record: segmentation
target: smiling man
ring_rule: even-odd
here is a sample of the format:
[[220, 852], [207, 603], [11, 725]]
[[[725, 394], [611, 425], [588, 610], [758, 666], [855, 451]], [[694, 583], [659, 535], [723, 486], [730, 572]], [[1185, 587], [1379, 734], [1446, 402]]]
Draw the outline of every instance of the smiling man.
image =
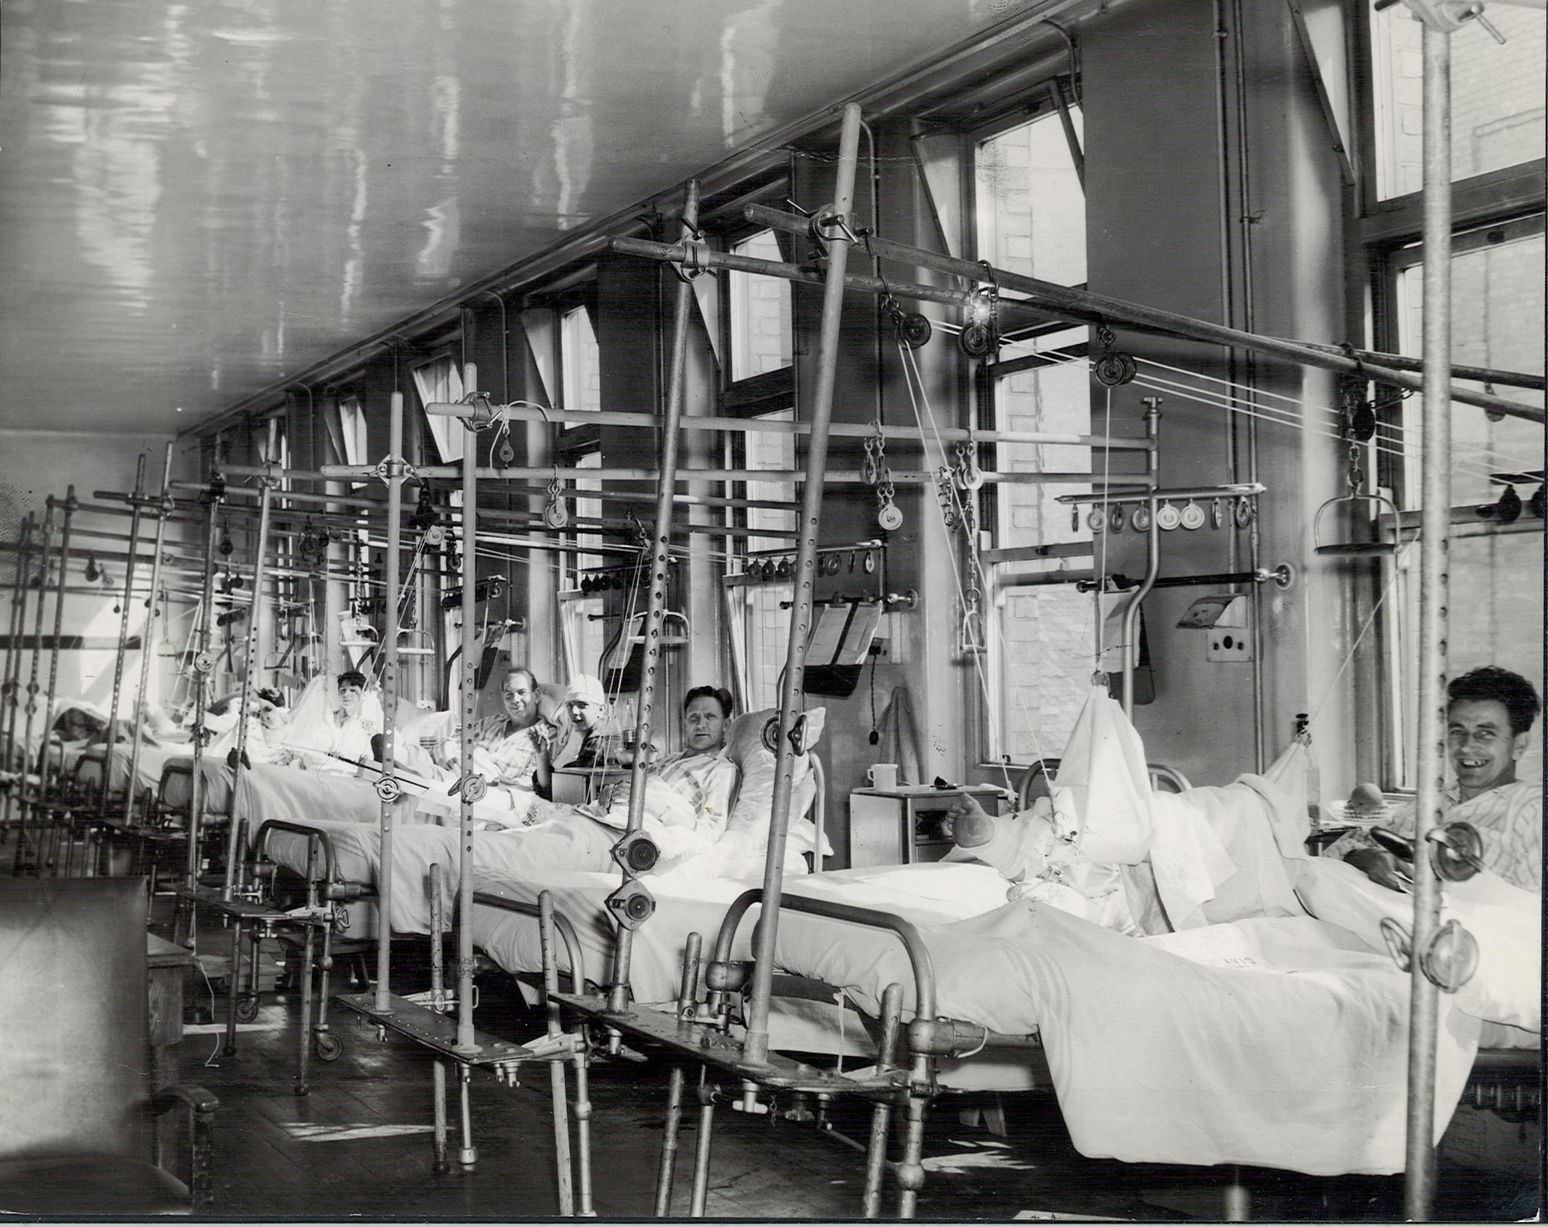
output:
[[[537, 678], [528, 668], [515, 667], [506, 674], [501, 687], [502, 712], [476, 722], [471, 731], [474, 767], [491, 786], [532, 789], [534, 775], [552, 740], [553, 728], [540, 717]], [[436, 764], [457, 771], [461, 752], [460, 734], [454, 729], [435, 758]]]
[[[1511, 884], [1538, 894], [1541, 889], [1542, 847], [1542, 789], [1539, 779], [1518, 780], [1516, 766], [1531, 745], [1531, 730], [1540, 710], [1539, 697], [1527, 679], [1500, 667], [1486, 666], [1455, 678], [1448, 687], [1447, 746], [1453, 781], [1441, 796], [1443, 822], [1465, 821], [1477, 829], [1483, 840], [1483, 864]], [[1330, 850], [1386, 886], [1397, 885], [1399, 868], [1393, 855], [1370, 844], [1361, 834], [1360, 845], [1345, 851], [1336, 844]], [[1385, 826], [1411, 839], [1415, 828], [1413, 807], [1398, 811]]]

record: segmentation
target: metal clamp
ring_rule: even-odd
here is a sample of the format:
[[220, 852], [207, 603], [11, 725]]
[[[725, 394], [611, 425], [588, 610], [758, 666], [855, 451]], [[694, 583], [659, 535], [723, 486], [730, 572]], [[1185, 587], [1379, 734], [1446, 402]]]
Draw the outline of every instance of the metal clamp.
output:
[[459, 779], [457, 790], [462, 800], [475, 805], [487, 795], [488, 787], [487, 782], [483, 776], [475, 773], [470, 773]]
[[390, 803], [395, 801], [402, 795], [402, 785], [398, 779], [389, 775], [383, 775], [375, 782], [374, 790], [381, 801]]
[[375, 475], [385, 483], [399, 476], [405, 480], [412, 481], [417, 479], [417, 470], [414, 465], [397, 457], [388, 456], [378, 461], [374, 468]]

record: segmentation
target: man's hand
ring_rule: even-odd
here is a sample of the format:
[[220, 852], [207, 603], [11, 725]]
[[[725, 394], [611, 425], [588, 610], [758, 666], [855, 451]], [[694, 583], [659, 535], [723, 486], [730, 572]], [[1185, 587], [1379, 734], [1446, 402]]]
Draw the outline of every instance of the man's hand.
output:
[[1375, 848], [1354, 849], [1344, 857], [1345, 861], [1359, 869], [1372, 881], [1391, 890], [1407, 893], [1411, 890], [1411, 879], [1404, 863], [1391, 853]]
[[991, 841], [994, 833], [994, 820], [971, 795], [964, 794], [958, 797], [947, 812], [942, 824], [943, 831], [952, 838], [958, 847], [967, 848], [979, 847]]

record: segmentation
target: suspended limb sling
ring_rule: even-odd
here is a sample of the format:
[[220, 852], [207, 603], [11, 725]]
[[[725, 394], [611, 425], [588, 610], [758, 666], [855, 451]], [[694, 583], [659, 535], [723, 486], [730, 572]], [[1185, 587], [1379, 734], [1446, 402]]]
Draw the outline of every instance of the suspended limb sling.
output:
[[[3, 683], [0, 687], [0, 735], [0, 746], [9, 751], [14, 750], [20, 668], [20, 642], [25, 622], [25, 575], [32, 546], [32, 536], [35, 519], [30, 511], [22, 520], [15, 556], [11, 606], [8, 626], [7, 649]], [[8, 829], [18, 788], [5, 790], [3, 797], [3, 826]]]
[[[631, 766], [629, 806], [625, 839], [643, 826], [646, 795], [647, 759], [652, 737], [652, 722], [669, 565], [668, 561], [686, 369], [687, 339], [693, 295], [691, 275], [680, 276], [674, 302], [672, 345], [660, 457], [649, 590], [644, 633], [645, 647], [635, 731], [635, 756]], [[620, 922], [617, 929], [612, 982], [609, 991], [609, 1009], [616, 1012], [627, 1007], [633, 939], [633, 928]], [[685, 244], [696, 239], [699, 193], [697, 179], [687, 184], [682, 223]], [[626, 867], [623, 872], [626, 885], [633, 876]]]
[[[118, 726], [118, 714], [123, 682], [124, 658], [129, 641], [133, 578], [143, 518], [146, 457], [142, 452], [137, 459], [135, 487], [131, 499], [132, 510], [128, 548], [125, 563], [125, 574], [117, 652], [114, 663], [114, 677], [105, 740], [106, 746], [101, 787], [97, 808], [99, 818], [106, 818], [109, 799]], [[141, 652], [146, 648], [142, 640]]]
[[126, 824], [132, 821], [145, 714], [144, 709], [148, 678], [152, 665], [152, 644], [156, 639], [152, 632], [157, 614], [156, 601], [160, 583], [166, 524], [172, 509], [169, 489], [175, 444], [168, 442], [165, 448], [162, 484], [157, 511], [147, 616], [142, 637], [141, 660], [134, 707], [135, 723], [133, 733], [123, 816]]
[[853, 197], [861, 114], [859, 106], [850, 102], [843, 110], [834, 204], [829, 216], [817, 219], [829, 247], [821, 320], [816, 381], [802, 502], [801, 535], [797, 553], [786, 669], [781, 690], [777, 762], [759, 927], [756, 934], [752, 991], [743, 1053], [747, 1062], [764, 1062], [768, 1053], [768, 1022], [793, 781], [797, 715], [801, 707], [808, 633], [812, 616], [815, 563], [832, 406], [847, 261], [854, 237], [848, 223]]
[[[1423, 383], [1421, 445], [1422, 516], [1420, 549], [1417, 774], [1414, 843], [1416, 850], [1428, 848], [1427, 837], [1436, 824], [1443, 791], [1450, 533], [1451, 371], [1451, 221], [1450, 32], [1416, 5], [1414, 14], [1422, 19], [1423, 149], [1422, 242], [1423, 246], [1422, 329]], [[1430, 857], [1416, 852], [1413, 863], [1413, 911], [1408, 1078], [1404, 1216], [1416, 1222], [1430, 1219], [1435, 1183], [1434, 1118], [1439, 989], [1425, 974], [1419, 952], [1427, 950], [1439, 925], [1440, 886]]]
[[[401, 789], [394, 775], [398, 684], [399, 603], [402, 487], [406, 469], [401, 457], [403, 428], [403, 393], [395, 391], [391, 394], [388, 455], [377, 468], [387, 491], [386, 616], [381, 675], [383, 717], [381, 774], [375, 786], [380, 799], [381, 868], [378, 883], [378, 931], [375, 1009], [385, 1014], [391, 1011], [389, 984], [392, 881], [392, 830], [396, 799]], [[440, 933], [432, 932], [432, 942], [440, 941]]]
[[260, 480], [260, 507], [251, 604], [248, 609], [245, 650], [245, 663], [238, 701], [238, 716], [236, 744], [227, 758], [232, 777], [226, 862], [222, 899], [230, 903], [240, 870], [241, 850], [241, 815], [238, 803], [241, 772], [247, 764], [248, 706], [259, 664], [259, 626], [264, 608], [264, 588], [272, 499], [278, 480], [274, 470], [267, 470]]

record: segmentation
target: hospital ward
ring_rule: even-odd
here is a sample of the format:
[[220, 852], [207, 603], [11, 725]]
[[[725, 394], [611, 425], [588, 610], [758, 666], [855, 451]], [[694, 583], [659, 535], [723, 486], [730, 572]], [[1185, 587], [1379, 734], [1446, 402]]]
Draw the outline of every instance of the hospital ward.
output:
[[1543, 875], [1545, 115], [1548, 7], [1540, 0], [236, 0], [18, 0], [0, 10], [0, 1216], [29, 1220], [537, 1221], [599, 1219], [1320, 1222], [1535, 1221], [1544, 1213]]

